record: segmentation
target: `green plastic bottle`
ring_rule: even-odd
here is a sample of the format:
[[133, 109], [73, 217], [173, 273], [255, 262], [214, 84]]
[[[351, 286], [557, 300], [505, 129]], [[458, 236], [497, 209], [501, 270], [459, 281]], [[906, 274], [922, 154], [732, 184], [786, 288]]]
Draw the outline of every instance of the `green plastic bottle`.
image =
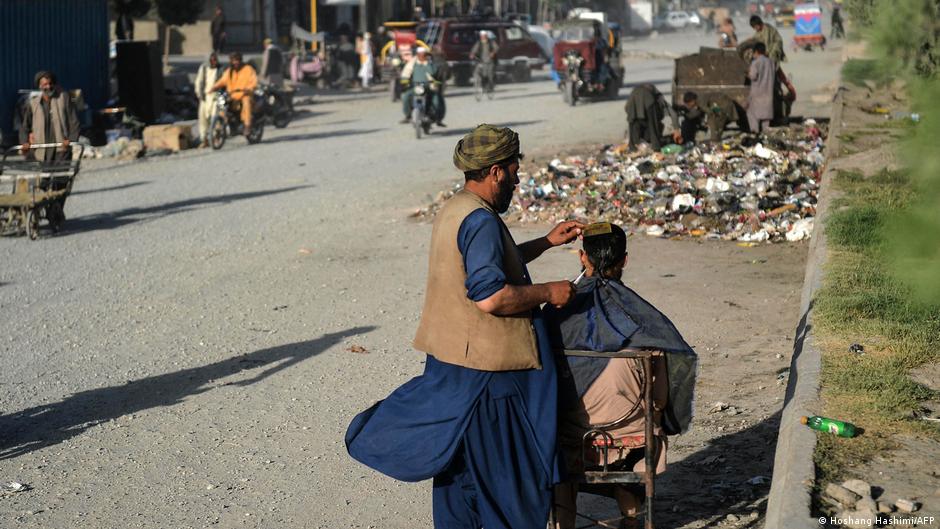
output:
[[800, 420], [802, 424], [806, 425], [815, 430], [826, 432], [842, 437], [850, 438], [855, 436], [855, 426], [850, 423], [819, 416], [811, 416], [809, 417], [803, 416]]
[[668, 155], [672, 154], [676, 154], [682, 152], [683, 148], [682, 146], [675, 144], [669, 144], [662, 147], [661, 152]]

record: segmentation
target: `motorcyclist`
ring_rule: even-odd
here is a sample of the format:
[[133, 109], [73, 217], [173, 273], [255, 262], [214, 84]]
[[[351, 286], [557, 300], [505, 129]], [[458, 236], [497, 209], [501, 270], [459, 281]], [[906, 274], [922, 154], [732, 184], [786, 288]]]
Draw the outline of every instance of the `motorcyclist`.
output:
[[417, 48], [415, 55], [402, 70], [401, 78], [409, 80], [409, 88], [402, 94], [404, 118], [400, 123], [405, 124], [410, 123], [414, 99], [414, 87], [421, 83], [427, 83], [432, 93], [431, 102], [434, 111], [428, 113], [435, 118], [435, 122], [438, 126], [445, 127], [443, 121], [445, 110], [445, 105], [440, 84], [442, 80], [438, 69], [429, 56], [429, 50], [422, 46]]
[[490, 40], [488, 31], [482, 29], [479, 33], [479, 40], [474, 45], [471, 50], [470, 55], [471, 60], [478, 60], [479, 64], [477, 66], [479, 73], [489, 89], [492, 89], [495, 79], [495, 73], [494, 68], [499, 47], [497, 43]]
[[234, 52], [229, 55], [230, 67], [226, 69], [221, 78], [213, 86], [213, 90], [227, 89], [234, 102], [239, 102], [241, 107], [240, 116], [243, 125], [245, 137], [249, 136], [252, 122], [253, 100], [253, 93], [259, 83], [254, 68], [243, 63], [242, 56], [240, 52]]

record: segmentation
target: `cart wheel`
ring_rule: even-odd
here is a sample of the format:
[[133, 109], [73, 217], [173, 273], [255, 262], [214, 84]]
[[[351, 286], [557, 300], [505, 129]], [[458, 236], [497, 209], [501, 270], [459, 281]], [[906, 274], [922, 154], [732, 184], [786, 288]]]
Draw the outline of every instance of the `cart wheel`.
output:
[[36, 240], [38, 237], [39, 225], [38, 212], [34, 209], [29, 209], [26, 213], [26, 217], [25, 227], [27, 236], [32, 240]]

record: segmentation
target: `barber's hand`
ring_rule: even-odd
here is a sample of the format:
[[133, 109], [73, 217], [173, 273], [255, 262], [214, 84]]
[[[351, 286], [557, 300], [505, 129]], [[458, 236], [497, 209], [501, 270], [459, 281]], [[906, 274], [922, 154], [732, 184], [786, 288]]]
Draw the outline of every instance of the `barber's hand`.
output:
[[569, 281], [563, 280], [546, 283], [544, 284], [548, 289], [548, 298], [547, 302], [558, 308], [563, 307], [572, 300], [575, 294], [575, 286]]
[[580, 235], [585, 224], [579, 221], [572, 220], [559, 223], [547, 234], [546, 238], [552, 246], [557, 246], [568, 243], [574, 240]]
[[672, 133], [672, 137], [675, 143], [679, 144], [683, 144], [683, 139], [681, 135], [681, 132], [675, 129]]

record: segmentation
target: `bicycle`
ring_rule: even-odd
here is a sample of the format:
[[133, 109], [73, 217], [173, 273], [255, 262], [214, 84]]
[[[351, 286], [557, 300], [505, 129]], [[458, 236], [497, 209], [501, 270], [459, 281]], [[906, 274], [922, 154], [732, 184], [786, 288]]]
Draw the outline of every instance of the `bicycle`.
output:
[[494, 97], [495, 87], [494, 77], [495, 73], [491, 71], [487, 77], [483, 72], [487, 67], [478, 61], [477, 61], [475, 66], [474, 75], [474, 95], [477, 101], [481, 101], [485, 92], [488, 99], [492, 100]]

